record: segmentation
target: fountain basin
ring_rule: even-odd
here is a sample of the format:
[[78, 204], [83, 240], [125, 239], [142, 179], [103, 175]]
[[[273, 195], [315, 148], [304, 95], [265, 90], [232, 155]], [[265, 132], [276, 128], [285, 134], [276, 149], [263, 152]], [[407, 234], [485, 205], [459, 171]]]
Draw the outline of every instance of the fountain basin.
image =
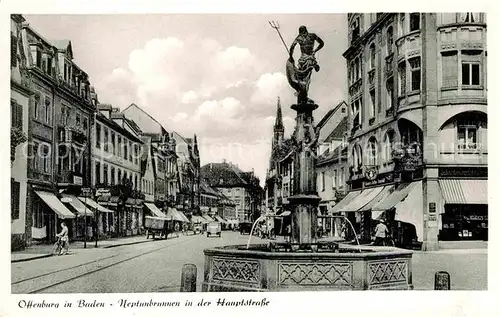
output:
[[273, 251], [266, 245], [251, 245], [249, 249], [241, 245], [234, 245], [204, 250], [205, 257], [204, 278], [202, 285], [202, 292], [281, 291], [320, 291], [343, 290], [408, 290], [413, 289], [412, 280], [412, 251], [391, 247], [362, 246], [360, 251], [357, 246], [342, 245], [336, 252], [312, 252], [308, 251], [288, 252]]

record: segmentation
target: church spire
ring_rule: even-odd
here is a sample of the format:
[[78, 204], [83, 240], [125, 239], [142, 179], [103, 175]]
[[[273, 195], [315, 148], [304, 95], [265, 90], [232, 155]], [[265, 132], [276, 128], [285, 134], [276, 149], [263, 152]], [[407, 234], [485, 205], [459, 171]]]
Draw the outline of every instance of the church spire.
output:
[[281, 106], [280, 99], [278, 96], [277, 105], [277, 109], [276, 120], [274, 125], [273, 134], [273, 149], [283, 141], [284, 133], [284, 128], [282, 115], [282, 111]]

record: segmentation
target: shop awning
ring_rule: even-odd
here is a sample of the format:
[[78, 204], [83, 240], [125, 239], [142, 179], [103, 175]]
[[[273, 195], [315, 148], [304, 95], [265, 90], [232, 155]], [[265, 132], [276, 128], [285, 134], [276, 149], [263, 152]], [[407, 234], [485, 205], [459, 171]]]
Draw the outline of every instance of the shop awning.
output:
[[219, 216], [217, 215], [215, 215], [215, 219], [220, 222], [226, 224], [228, 224], [228, 222]]
[[340, 212], [340, 209], [348, 204], [362, 192], [360, 191], [351, 191], [339, 202], [331, 208], [328, 212], [330, 214], [332, 214]]
[[370, 202], [383, 190], [383, 186], [378, 186], [380, 187], [369, 188], [362, 191], [358, 196], [351, 200], [348, 204], [343, 207], [339, 208], [341, 212], [355, 212], [359, 210]]
[[75, 218], [75, 214], [70, 211], [54, 194], [50, 192], [40, 191], [35, 191], [38, 196], [62, 219], [66, 219]]
[[94, 216], [94, 214], [92, 210], [84, 205], [78, 198], [72, 195], [66, 194], [62, 194], [61, 196], [66, 200], [67, 200], [68, 205], [69, 204], [77, 211], [77, 215], [80, 216]]
[[165, 219], [167, 219], [167, 216], [159, 209], [152, 203], [145, 203], [146, 207], [157, 217]]
[[180, 213], [174, 208], [169, 207], [167, 211], [167, 218], [172, 220], [184, 222], [186, 221]]
[[452, 179], [440, 179], [439, 183], [441, 190], [445, 203], [450, 204], [488, 204], [488, 195], [487, 180], [474, 180]]
[[182, 217], [184, 222], [190, 222], [190, 221], [185, 215], [182, 211], [178, 210], [177, 211], [181, 216]]
[[201, 216], [204, 218], [209, 222], [214, 222], [215, 220], [209, 216], [207, 215]]
[[385, 199], [394, 191], [394, 185], [390, 185], [388, 186], [384, 186], [382, 190], [367, 204], [363, 207], [359, 209], [360, 212], [372, 210], [373, 206]]
[[115, 212], [114, 211], [107, 208], [98, 204], [98, 203], [93, 200], [89, 198], [83, 197], [78, 197], [79, 200], [89, 206], [99, 211], [100, 212], [111, 213]]
[[410, 183], [405, 183], [398, 186], [395, 191], [394, 191], [387, 197], [383, 200], [375, 204], [372, 208], [372, 216], [373, 218], [373, 213], [378, 211], [383, 212], [392, 208], [398, 203], [404, 199], [405, 199], [411, 189]]
[[208, 223], [209, 221], [202, 217], [198, 216], [193, 216], [192, 215], [191, 222], [196, 223]]
[[419, 241], [423, 241], [423, 217], [422, 208], [418, 207], [423, 205], [423, 198], [422, 181], [417, 182], [413, 182], [407, 187], [409, 188], [407, 196], [402, 200], [398, 202], [395, 206], [396, 213], [395, 214], [395, 220], [407, 223], [414, 224], [418, 240]]

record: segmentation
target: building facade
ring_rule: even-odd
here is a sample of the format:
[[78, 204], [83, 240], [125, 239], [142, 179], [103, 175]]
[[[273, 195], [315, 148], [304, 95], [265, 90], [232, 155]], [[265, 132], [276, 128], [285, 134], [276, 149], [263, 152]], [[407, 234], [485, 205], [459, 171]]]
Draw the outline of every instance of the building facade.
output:
[[349, 32], [349, 47], [344, 54], [348, 68], [349, 100], [349, 144], [348, 159], [350, 172], [349, 181], [351, 189], [345, 200], [347, 204], [339, 206], [336, 211], [347, 213], [358, 225], [358, 233], [362, 238], [369, 239], [374, 220], [384, 218], [390, 222], [394, 238], [402, 245], [421, 243], [424, 250], [437, 249], [441, 240], [487, 239], [487, 216], [487, 74], [486, 17], [483, 13], [398, 13], [348, 14]]
[[27, 57], [23, 49], [23, 43], [21, 30], [22, 24], [25, 20], [21, 15], [12, 14], [11, 19], [11, 92], [10, 98], [11, 100], [11, 248], [13, 251], [25, 248], [27, 243], [27, 235], [30, 236], [31, 228], [27, 220], [26, 203], [28, 181], [27, 168], [28, 163], [27, 156], [27, 138], [28, 132], [30, 99], [33, 93], [30, 87], [29, 76], [27, 72]]

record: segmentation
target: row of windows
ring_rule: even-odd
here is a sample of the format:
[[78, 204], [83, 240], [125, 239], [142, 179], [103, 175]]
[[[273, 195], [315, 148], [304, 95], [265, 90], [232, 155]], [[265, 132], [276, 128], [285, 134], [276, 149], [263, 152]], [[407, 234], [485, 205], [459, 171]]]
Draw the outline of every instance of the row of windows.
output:
[[[344, 167], [339, 168], [341, 169], [333, 169], [331, 179], [332, 189], [343, 188], [345, 185], [345, 171]], [[319, 176], [320, 176], [320, 191], [325, 191], [326, 189], [326, 172], [322, 171]]]
[[[95, 162], [95, 184], [106, 184], [113, 185], [122, 183], [123, 179], [128, 179], [132, 183], [133, 187], [137, 189], [138, 184], [138, 175], [133, 176], [133, 173], [129, 173], [127, 170], [116, 168], [110, 164], [103, 163], [99, 162]], [[102, 169], [100, 168], [102, 164]]]
[[97, 123], [96, 126], [96, 132], [95, 145], [97, 148], [101, 148], [101, 138], [103, 138], [103, 150], [108, 153], [111, 153], [131, 162], [135, 164], [139, 164], [139, 157], [140, 153], [139, 144], [133, 143], [107, 127]]

